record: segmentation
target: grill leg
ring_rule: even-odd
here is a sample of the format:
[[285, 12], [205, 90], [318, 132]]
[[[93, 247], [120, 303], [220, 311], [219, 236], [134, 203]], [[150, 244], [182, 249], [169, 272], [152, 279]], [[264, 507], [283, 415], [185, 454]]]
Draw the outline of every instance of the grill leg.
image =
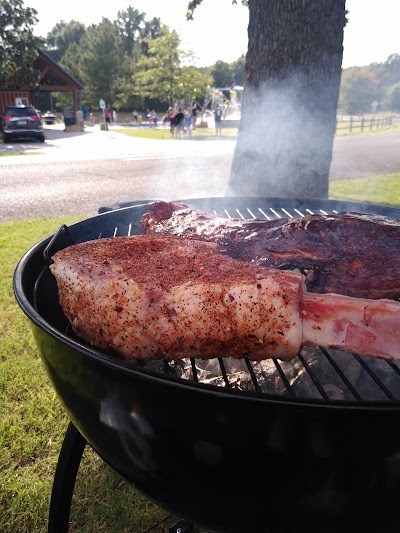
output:
[[69, 518], [72, 499], [76, 478], [83, 453], [86, 443], [86, 441], [71, 422], [70, 422], [66, 432], [60, 453], [53, 483], [49, 512], [48, 533], [67, 533], [69, 526]]

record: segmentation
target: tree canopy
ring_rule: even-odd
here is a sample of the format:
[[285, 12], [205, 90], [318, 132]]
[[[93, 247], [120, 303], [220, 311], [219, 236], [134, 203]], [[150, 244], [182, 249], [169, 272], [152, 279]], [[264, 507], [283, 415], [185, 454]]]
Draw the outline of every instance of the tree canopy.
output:
[[6, 87], [25, 86], [35, 87], [37, 85], [39, 73], [32, 67], [37, 54], [37, 47], [42, 41], [34, 36], [33, 31], [34, 27], [38, 20], [36, 10], [24, 6], [22, 0], [0, 0], [0, 86]]
[[[118, 12], [116, 20], [112, 21], [104, 18], [99, 24], [94, 24], [86, 28], [82, 23], [59, 21], [47, 35], [46, 45], [49, 53], [69, 72], [86, 86], [82, 94], [82, 104], [88, 107], [97, 107], [100, 99], [105, 99], [107, 104], [118, 109], [132, 109], [150, 106], [167, 106], [181, 101], [194, 93], [206, 96], [207, 86], [214, 84], [208, 69], [193, 67], [192, 62], [192, 53], [184, 51], [180, 48], [180, 40], [178, 34], [162, 24], [159, 18], [146, 19], [146, 14], [130, 6], [125, 10]], [[244, 66], [244, 62], [238, 61], [231, 69], [239, 79], [243, 77], [240, 68]], [[56, 98], [60, 105], [66, 105], [70, 95], [56, 94]]]
[[400, 55], [394, 53], [389, 56], [385, 62], [381, 63], [372, 63], [369, 65], [361, 67], [350, 67], [343, 70], [340, 90], [339, 105], [339, 112], [349, 114], [360, 114], [372, 112], [371, 103], [375, 101], [378, 105], [378, 110], [399, 111], [397, 92], [400, 82]]
[[85, 91], [87, 91], [87, 96], [92, 101], [98, 101], [103, 98], [108, 105], [113, 105], [114, 99], [118, 84], [118, 80], [122, 73], [122, 69], [124, 62], [124, 54], [120, 53], [123, 48], [123, 39], [112, 22], [108, 18], [103, 18], [100, 24], [89, 26], [85, 34], [82, 38], [79, 49], [79, 69], [82, 82], [85, 84]]
[[243, 85], [244, 79], [243, 79], [245, 60], [245, 56], [243, 55], [232, 63], [228, 63], [220, 60], [215, 63], [210, 69], [210, 72], [214, 80], [215, 87], [229, 87], [233, 85]]
[[137, 94], [141, 94], [153, 99], [164, 101], [171, 105], [177, 100], [183, 100], [187, 94], [192, 95], [195, 90], [205, 94], [207, 85], [211, 84], [211, 77], [205, 76], [196, 68], [183, 64], [190, 54], [179, 48], [180, 40], [178, 34], [174, 31], [169, 31], [168, 27], [164, 25], [161, 29], [161, 35], [156, 38], [149, 37], [144, 39], [148, 47], [147, 55], [142, 57], [136, 65], [137, 69], [133, 76], [134, 89]]
[[339, 102], [340, 107], [345, 110], [347, 114], [361, 114], [365, 112], [371, 112], [371, 105], [373, 101], [377, 101], [379, 92], [378, 87], [371, 72], [367, 68], [353, 67], [344, 71], [342, 76], [340, 97]]
[[73, 20], [69, 22], [61, 21], [57, 23], [47, 35], [46, 42], [48, 50], [55, 61], [59, 62], [67, 52], [69, 47], [74, 44], [79, 45], [81, 39], [85, 33], [86, 30], [85, 25], [79, 22]]

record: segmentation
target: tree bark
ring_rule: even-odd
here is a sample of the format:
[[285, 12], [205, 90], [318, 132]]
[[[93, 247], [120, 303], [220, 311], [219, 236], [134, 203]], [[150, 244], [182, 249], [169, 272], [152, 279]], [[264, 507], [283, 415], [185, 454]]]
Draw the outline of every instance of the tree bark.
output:
[[333, 142], [336, 128], [336, 117], [343, 51], [343, 31], [346, 21], [345, 0], [249, 0], [248, 50], [246, 60], [244, 89], [241, 104], [241, 118], [237, 143], [228, 184], [227, 195], [304, 197], [327, 198]]

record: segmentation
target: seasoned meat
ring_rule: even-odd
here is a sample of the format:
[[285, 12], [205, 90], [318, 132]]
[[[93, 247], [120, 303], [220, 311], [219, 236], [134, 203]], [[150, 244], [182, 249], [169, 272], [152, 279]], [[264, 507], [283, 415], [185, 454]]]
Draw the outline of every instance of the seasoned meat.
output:
[[297, 355], [301, 341], [301, 324], [299, 309], [302, 287], [302, 276], [295, 273], [273, 271], [234, 260], [217, 253], [215, 244], [164, 237], [147, 237], [135, 236], [86, 242], [56, 253], [51, 270], [57, 280], [61, 305], [75, 332], [99, 347], [111, 348], [128, 357], [149, 358], [161, 357], [178, 359], [192, 354], [203, 359], [226, 353], [233, 357], [242, 357], [249, 354], [256, 360], [271, 356], [289, 359]]
[[142, 229], [144, 234], [165, 234], [194, 239], [216, 242], [221, 250], [231, 257], [271, 268], [292, 270], [297, 269], [304, 273], [307, 290], [316, 293], [334, 293], [363, 298], [399, 298], [400, 292], [400, 220], [370, 214], [342, 213], [327, 216], [311, 215], [298, 219], [254, 220], [229, 219], [204, 213], [175, 202], [155, 202], [149, 206], [148, 213], [142, 218]]
[[300, 273], [270, 269], [233, 259], [219, 252], [217, 244], [166, 236], [135, 236], [101, 239], [72, 246], [56, 253], [50, 268], [57, 281], [60, 303], [75, 332], [98, 348], [110, 348], [126, 357], [149, 359], [154, 358], [178, 359], [189, 356], [207, 359], [218, 356], [245, 357], [256, 360], [274, 357], [289, 360], [297, 355], [302, 345], [332, 347], [380, 357], [400, 358], [400, 303], [387, 300], [366, 300], [337, 295], [304, 294], [304, 278]]

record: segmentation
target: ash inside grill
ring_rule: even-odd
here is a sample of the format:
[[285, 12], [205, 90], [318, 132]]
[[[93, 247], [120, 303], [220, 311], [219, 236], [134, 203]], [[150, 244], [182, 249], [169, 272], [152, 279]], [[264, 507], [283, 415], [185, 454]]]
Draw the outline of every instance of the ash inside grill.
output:
[[189, 358], [174, 362], [156, 361], [123, 360], [123, 364], [146, 371], [164, 374], [168, 376], [237, 391], [247, 391], [265, 397], [277, 396], [304, 399], [317, 399], [343, 401], [377, 401], [400, 400], [400, 368], [397, 362], [380, 359], [369, 358], [339, 351], [305, 347], [297, 358], [289, 362], [272, 359], [256, 362], [245, 359], [238, 360], [227, 357], [209, 360]]

